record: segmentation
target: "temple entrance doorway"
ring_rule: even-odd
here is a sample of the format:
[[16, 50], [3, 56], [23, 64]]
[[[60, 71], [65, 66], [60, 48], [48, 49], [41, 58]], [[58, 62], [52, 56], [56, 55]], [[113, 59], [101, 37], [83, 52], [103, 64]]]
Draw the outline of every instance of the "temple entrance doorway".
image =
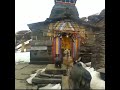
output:
[[61, 52], [62, 56], [63, 64], [68, 65], [70, 65], [70, 63], [73, 63], [72, 50], [72, 46], [73, 42], [72, 38], [72, 34], [68, 33], [70, 34], [66, 33], [62, 33], [61, 38]]

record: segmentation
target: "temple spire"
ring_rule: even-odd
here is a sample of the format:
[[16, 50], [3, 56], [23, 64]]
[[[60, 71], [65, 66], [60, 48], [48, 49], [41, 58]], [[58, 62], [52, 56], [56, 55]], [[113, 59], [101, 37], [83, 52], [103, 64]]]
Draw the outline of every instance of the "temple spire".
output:
[[78, 0], [54, 0], [56, 5], [56, 3], [69, 4], [76, 4], [76, 1]]
[[50, 15], [50, 18], [66, 18], [64, 17], [70, 18], [71, 17], [79, 19], [79, 14], [75, 5], [77, 0], [53, 0], [55, 1], [55, 5], [54, 5]]

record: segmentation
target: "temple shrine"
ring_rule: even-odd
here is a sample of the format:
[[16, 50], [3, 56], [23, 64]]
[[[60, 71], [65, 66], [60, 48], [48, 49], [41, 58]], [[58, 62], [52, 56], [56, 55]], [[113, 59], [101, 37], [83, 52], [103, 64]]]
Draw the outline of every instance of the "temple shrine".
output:
[[46, 21], [29, 24], [28, 25], [29, 29], [32, 31], [32, 35], [31, 37], [32, 39], [31, 44], [30, 59], [30, 63], [39, 64], [46, 64], [55, 63], [55, 58], [58, 57], [63, 63], [68, 64], [69, 62], [69, 64], [78, 59], [80, 54], [80, 46], [85, 44], [86, 42], [87, 35], [85, 27], [88, 25], [84, 25], [84, 22], [79, 18], [79, 14], [75, 5], [77, 0], [54, 0], [55, 4], [53, 7], [53, 8], [49, 17], [45, 20]]

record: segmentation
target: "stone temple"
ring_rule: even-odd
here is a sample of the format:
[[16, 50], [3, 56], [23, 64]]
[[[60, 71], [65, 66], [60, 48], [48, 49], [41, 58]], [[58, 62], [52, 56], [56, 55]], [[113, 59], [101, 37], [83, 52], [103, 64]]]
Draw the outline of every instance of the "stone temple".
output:
[[30, 63], [35, 64], [48, 64], [53, 63], [55, 62], [56, 54], [64, 63], [66, 59], [73, 61], [77, 60], [80, 57], [82, 57], [82, 60], [85, 62], [93, 61], [91, 60], [92, 54], [92, 48], [95, 41], [95, 36], [97, 31], [98, 33], [100, 29], [97, 27], [86, 22], [79, 18], [79, 14], [75, 5], [77, 1], [78, 0], [54, 0], [55, 4], [52, 9], [49, 18], [42, 22], [32, 23], [33, 24], [28, 24], [29, 29], [32, 31], [31, 36], [32, 39], [31, 44], [30, 59]]

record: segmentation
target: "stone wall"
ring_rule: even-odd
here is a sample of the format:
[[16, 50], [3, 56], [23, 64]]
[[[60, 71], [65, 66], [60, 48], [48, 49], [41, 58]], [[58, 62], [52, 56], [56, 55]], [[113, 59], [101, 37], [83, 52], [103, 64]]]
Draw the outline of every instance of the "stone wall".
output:
[[96, 39], [93, 45], [92, 52], [92, 56], [91, 63], [92, 67], [94, 67], [96, 69], [104, 68], [105, 66], [105, 32], [106, 31], [102, 30], [98, 33], [96, 33], [95, 38]]

